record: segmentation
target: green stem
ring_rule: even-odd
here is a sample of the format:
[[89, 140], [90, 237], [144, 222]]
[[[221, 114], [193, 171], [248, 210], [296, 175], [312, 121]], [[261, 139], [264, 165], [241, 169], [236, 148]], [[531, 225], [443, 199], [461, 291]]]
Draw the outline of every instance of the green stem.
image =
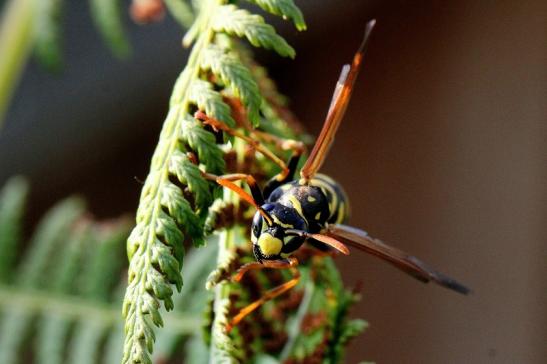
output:
[[4, 119], [6, 112], [23, 69], [30, 55], [33, 39], [34, 0], [10, 0], [4, 5], [3, 15], [0, 24], [0, 130], [3, 125]]
[[[5, 285], [0, 285], [0, 307], [16, 307], [27, 312], [40, 313], [47, 312], [70, 319], [83, 319], [103, 323], [107, 326], [121, 323], [123, 319], [120, 314], [118, 304], [112, 305], [59, 294], [54, 294], [40, 291], [16, 289]], [[170, 313], [169, 318], [166, 322], [166, 327], [177, 332], [186, 334], [195, 332], [195, 328], [200, 325], [200, 319], [189, 314], [174, 313]]]
[[306, 282], [304, 291], [304, 295], [302, 301], [299, 306], [298, 310], [292, 322], [288, 325], [287, 330], [288, 338], [286, 343], [280, 355], [280, 362], [287, 360], [292, 353], [294, 346], [297, 340], [302, 334], [301, 329], [302, 323], [305, 317], [308, 312], [311, 301], [315, 290], [315, 286], [313, 280], [302, 279]]
[[[210, 357], [209, 361], [211, 364], [219, 362], [235, 361], [235, 355], [230, 355], [238, 351], [225, 330], [229, 320], [226, 314], [230, 305], [230, 293], [234, 286], [225, 280], [215, 287], [214, 310], [214, 320], [212, 326]], [[243, 236], [241, 227], [237, 225], [223, 231], [220, 236], [217, 263], [219, 267], [225, 265], [231, 258], [236, 246], [237, 239]], [[239, 196], [231, 190], [223, 189], [223, 200], [234, 205], [236, 209], [239, 208]], [[233, 148], [237, 155], [238, 166], [243, 162], [245, 143], [239, 139], [235, 139]]]

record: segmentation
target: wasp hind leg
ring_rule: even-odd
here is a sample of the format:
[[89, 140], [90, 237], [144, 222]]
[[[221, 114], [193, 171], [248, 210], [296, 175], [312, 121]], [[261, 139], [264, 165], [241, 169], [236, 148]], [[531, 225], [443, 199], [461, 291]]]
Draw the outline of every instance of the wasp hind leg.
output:
[[267, 302], [279, 296], [288, 291], [297, 285], [300, 278], [300, 274], [297, 268], [298, 262], [296, 258], [290, 257], [289, 259], [283, 260], [256, 262], [246, 264], [237, 271], [233, 278], [234, 282], [240, 282], [244, 275], [251, 270], [261, 270], [265, 268], [280, 269], [290, 269], [293, 275], [292, 279], [280, 285], [265, 292], [260, 298], [239, 310], [239, 311], [229, 322], [226, 327], [226, 331], [229, 332], [243, 320], [244, 318]]

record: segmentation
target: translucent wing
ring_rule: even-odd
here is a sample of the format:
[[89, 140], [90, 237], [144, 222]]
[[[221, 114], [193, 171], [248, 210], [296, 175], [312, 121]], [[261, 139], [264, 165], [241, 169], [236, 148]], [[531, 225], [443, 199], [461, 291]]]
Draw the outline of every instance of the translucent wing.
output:
[[301, 170], [301, 177], [306, 180], [311, 179], [318, 171], [323, 163], [333, 141], [337, 130], [343, 117], [350, 99], [354, 83], [359, 72], [369, 36], [375, 24], [375, 19], [367, 23], [366, 29], [363, 41], [354, 57], [351, 65], [344, 65], [339, 79], [337, 83], [329, 109], [322, 130], [308, 159]]
[[453, 290], [463, 294], [468, 294], [470, 289], [453, 279], [430, 268], [414, 256], [409, 255], [398, 249], [387, 245], [381, 241], [370, 237], [365, 231], [349, 226], [339, 224], [329, 225], [324, 233], [329, 236], [340, 239], [349, 245], [373, 255], [382, 258], [401, 270], [426, 283], [432, 281], [442, 286]]

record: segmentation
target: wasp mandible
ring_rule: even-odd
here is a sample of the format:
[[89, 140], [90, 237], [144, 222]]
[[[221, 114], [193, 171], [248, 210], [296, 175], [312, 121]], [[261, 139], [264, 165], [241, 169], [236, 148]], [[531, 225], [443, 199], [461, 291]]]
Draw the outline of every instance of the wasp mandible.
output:
[[[363, 40], [351, 63], [343, 66], [322, 130], [307, 160], [300, 171], [300, 178], [296, 179], [295, 175], [299, 159], [303, 151], [301, 143], [293, 141], [274, 140], [283, 148], [292, 150], [293, 154], [286, 164], [254, 139], [230, 128], [218, 120], [209, 118], [201, 111], [196, 112], [196, 117], [211, 126], [216, 130], [222, 130], [245, 140], [258, 151], [278, 164], [283, 170], [274, 177], [261, 189], [251, 175], [243, 174], [232, 174], [214, 178], [219, 184], [232, 190], [257, 210], [252, 221], [251, 236], [253, 251], [256, 261], [245, 265], [238, 270], [233, 280], [239, 281], [247, 271], [266, 268], [283, 269], [288, 268], [293, 270], [295, 278], [265, 293], [263, 297], [240, 310], [232, 320], [228, 329], [236, 325], [247, 315], [265, 302], [289, 290], [297, 284], [299, 277], [297, 269], [298, 261], [292, 254], [306, 242], [321, 250], [334, 250], [347, 255], [349, 251], [345, 244], [381, 258], [421, 281], [426, 283], [430, 281], [463, 294], [470, 293], [469, 289], [455, 280], [430, 268], [418, 259], [369, 236], [365, 231], [344, 224], [349, 217], [348, 198], [339, 184], [329, 177], [318, 172], [324, 161], [331, 146], [348, 104], [356, 78], [360, 69], [368, 40], [375, 23], [374, 19], [367, 24]], [[250, 188], [250, 194], [233, 182], [244, 180]], [[254, 134], [258, 137], [265, 138], [264, 134]], [[252, 128], [247, 128], [252, 135]]]

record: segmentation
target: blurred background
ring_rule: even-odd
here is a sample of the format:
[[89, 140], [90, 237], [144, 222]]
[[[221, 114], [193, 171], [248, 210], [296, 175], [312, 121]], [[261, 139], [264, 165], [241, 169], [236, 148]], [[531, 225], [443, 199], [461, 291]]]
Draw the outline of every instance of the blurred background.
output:
[[[374, 17], [378, 21], [353, 98], [324, 170], [344, 185], [352, 202], [352, 224], [411, 253], [472, 287], [475, 293], [465, 298], [442, 288], [422, 285], [375, 259], [357, 252], [337, 261], [349, 286], [362, 282], [363, 298], [352, 313], [369, 321], [371, 327], [351, 344], [347, 363], [369, 360], [384, 363], [544, 363], [547, 356], [547, 77], [547, 2], [540, 0], [516, 1], [295, 1], [304, 11], [309, 30], [300, 34], [289, 24], [273, 20], [298, 53], [295, 62], [259, 51], [259, 60], [268, 66], [283, 93], [290, 97], [292, 108], [313, 135], [319, 132], [342, 64], [350, 60], [361, 39], [366, 21]], [[28, 226], [59, 198], [75, 193], [85, 196], [94, 215], [104, 218], [135, 211], [143, 179], [165, 115], [173, 82], [185, 63], [188, 52], [180, 48], [181, 29], [170, 19], [145, 27], [127, 23], [134, 49], [131, 58], [120, 62], [111, 55], [92, 26], [86, 2], [68, 1], [65, 24], [65, 65], [60, 73], [52, 75], [33, 63], [28, 66], [17, 89], [0, 136], [0, 185], [12, 174], [25, 174], [32, 182]]]

